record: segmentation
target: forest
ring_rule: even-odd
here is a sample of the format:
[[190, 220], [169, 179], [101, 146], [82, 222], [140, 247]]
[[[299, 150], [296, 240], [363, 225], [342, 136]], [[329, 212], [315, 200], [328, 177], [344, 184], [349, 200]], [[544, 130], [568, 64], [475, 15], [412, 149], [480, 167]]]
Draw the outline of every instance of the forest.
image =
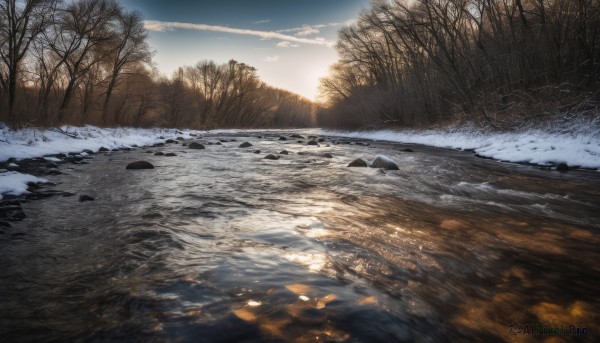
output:
[[590, 0], [374, 0], [355, 22], [340, 29], [336, 46], [339, 58], [320, 83], [321, 103], [315, 103], [294, 93], [269, 86], [260, 80], [254, 67], [233, 59], [226, 63], [201, 60], [195, 65], [182, 66], [171, 76], [160, 75], [152, 61], [153, 54], [141, 14], [125, 9], [113, 0], [1, 0], [0, 5], [0, 120], [12, 127], [42, 127], [69, 124], [77, 125], [210, 128], [223, 127], [304, 127], [363, 128], [387, 126], [400, 127], [427, 127], [446, 124], [477, 123], [493, 129], [509, 130], [523, 124], [561, 120], [568, 121], [575, 117], [599, 117], [600, 1]]
[[219, 65], [212, 61], [201, 61], [191, 66], [182, 66], [170, 78], [159, 74], [152, 62], [153, 51], [147, 41], [148, 35], [140, 13], [126, 10], [114, 0], [80, 0], [70, 1], [48, 0], [2, 0], [0, 5], [0, 121], [14, 128], [55, 126], [63, 124], [113, 126], [213, 128], [218, 127], [299, 127], [313, 125], [317, 108], [314, 103], [296, 94], [269, 86], [260, 80], [254, 67], [232, 60]]
[[371, 125], [382, 125], [419, 127], [452, 123], [476, 122], [494, 129], [511, 129], [522, 124], [558, 120], [570, 120], [576, 116], [598, 116], [600, 39], [600, 2], [592, 0], [373, 0], [370, 10], [363, 12], [357, 22], [340, 30], [337, 45], [339, 61], [331, 67], [331, 75], [321, 80], [321, 91], [329, 106], [321, 119], [324, 126], [365, 127]]

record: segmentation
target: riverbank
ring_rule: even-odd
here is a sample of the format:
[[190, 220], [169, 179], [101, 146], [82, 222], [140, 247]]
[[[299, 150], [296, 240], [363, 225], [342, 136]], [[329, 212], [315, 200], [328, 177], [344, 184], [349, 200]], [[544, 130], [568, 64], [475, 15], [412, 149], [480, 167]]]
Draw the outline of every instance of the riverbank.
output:
[[338, 137], [336, 143], [353, 143], [342, 138], [375, 141], [387, 141], [408, 144], [415, 144], [454, 149], [474, 152], [479, 157], [502, 161], [537, 165], [543, 168], [564, 170], [581, 168], [595, 170], [600, 168], [600, 138], [595, 131], [580, 125], [579, 127], [561, 131], [557, 130], [530, 129], [515, 133], [505, 133], [485, 132], [472, 128], [461, 128], [430, 130], [412, 130], [396, 131], [390, 130], [368, 131], [340, 131], [316, 129], [278, 130], [221, 130], [203, 131], [170, 129], [100, 128], [91, 126], [54, 128], [45, 130], [29, 129], [10, 131], [5, 127], [0, 130], [0, 200], [3, 196], [18, 196], [27, 193], [27, 184], [44, 183], [43, 175], [59, 172], [53, 168], [57, 163], [70, 162], [83, 163], [95, 152], [128, 150], [133, 148], [197, 137], [208, 133], [213, 134], [252, 133], [265, 132], [285, 135], [291, 132], [328, 137]]

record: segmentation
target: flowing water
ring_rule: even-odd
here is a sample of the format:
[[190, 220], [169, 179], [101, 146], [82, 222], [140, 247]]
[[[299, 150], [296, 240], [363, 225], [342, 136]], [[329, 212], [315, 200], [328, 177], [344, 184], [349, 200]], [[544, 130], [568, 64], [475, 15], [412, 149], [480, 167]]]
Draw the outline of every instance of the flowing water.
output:
[[[226, 142], [195, 151], [175, 144], [151, 150], [177, 153], [176, 157], [155, 156], [140, 150], [96, 155], [89, 165], [62, 165], [63, 175], [49, 177], [54, 189], [93, 196], [96, 201], [80, 202], [74, 197], [57, 196], [22, 204], [28, 218], [12, 226], [25, 234], [10, 239], [0, 235], [0, 341], [156, 341], [181, 342], [288, 341], [292, 342], [501, 341], [546, 339], [508, 330], [511, 322], [586, 327], [588, 336], [552, 337], [559, 340], [597, 340], [600, 302], [600, 173], [589, 171], [558, 172], [476, 158], [470, 153], [412, 145], [413, 153], [400, 151], [408, 146], [390, 143], [333, 144], [346, 139], [329, 139], [318, 147], [297, 143], [295, 139], [281, 141], [272, 133], [205, 135], [199, 142]], [[400, 171], [345, 167], [358, 156], [372, 159], [381, 153], [397, 161]], [[142, 159], [154, 163], [156, 170], [125, 170], [126, 163]], [[263, 160], [264, 155], [284, 150], [291, 152], [278, 160]], [[249, 149], [237, 148], [245, 140], [255, 145]], [[333, 159], [319, 156], [331, 152]]]

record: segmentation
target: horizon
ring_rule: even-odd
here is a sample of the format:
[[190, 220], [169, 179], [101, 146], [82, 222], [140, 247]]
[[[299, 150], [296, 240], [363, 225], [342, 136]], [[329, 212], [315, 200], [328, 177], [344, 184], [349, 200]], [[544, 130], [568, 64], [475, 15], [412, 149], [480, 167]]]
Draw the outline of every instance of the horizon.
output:
[[217, 3], [204, 1], [172, 1], [168, 3], [156, 0], [119, 0], [125, 8], [141, 12], [149, 37], [148, 41], [154, 52], [154, 65], [162, 75], [170, 76], [180, 67], [191, 65], [203, 60], [212, 60], [218, 63], [224, 63], [232, 59], [255, 67], [261, 80], [271, 86], [298, 94], [312, 101], [317, 101], [319, 79], [327, 75], [329, 68], [338, 58], [334, 45], [339, 29], [355, 20], [363, 9], [368, 7], [370, 0], [343, 0], [287, 2], [269, 0], [245, 1], [241, 0], [227, 1]]

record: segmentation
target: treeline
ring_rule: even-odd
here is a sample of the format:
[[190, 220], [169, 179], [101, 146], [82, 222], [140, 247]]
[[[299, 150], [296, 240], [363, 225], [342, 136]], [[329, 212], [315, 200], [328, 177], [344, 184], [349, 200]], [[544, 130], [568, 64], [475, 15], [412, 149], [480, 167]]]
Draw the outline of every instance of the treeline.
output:
[[259, 80], [254, 68], [233, 60], [221, 65], [210, 62], [201, 62], [194, 66], [182, 67], [171, 77], [160, 76], [152, 66], [152, 52], [147, 42], [148, 36], [140, 13], [126, 10], [113, 0], [0, 0], [0, 119], [12, 127], [33, 126], [52, 126], [64, 124], [91, 124], [107, 126], [131, 125], [136, 126], [160, 126], [202, 128], [225, 127], [275, 127], [306, 126], [312, 123], [316, 109], [313, 103], [297, 95], [270, 87]]
[[370, 9], [362, 14], [356, 23], [341, 29], [336, 47], [340, 56], [339, 62], [332, 66], [330, 76], [321, 80], [321, 89], [331, 105], [321, 123], [331, 126], [363, 126], [376, 123], [392, 123], [398, 125], [426, 125], [463, 119], [480, 121], [495, 127], [507, 128], [526, 121], [542, 120], [572, 113], [598, 115], [600, 44], [600, 2], [596, 0], [374, 0]]

